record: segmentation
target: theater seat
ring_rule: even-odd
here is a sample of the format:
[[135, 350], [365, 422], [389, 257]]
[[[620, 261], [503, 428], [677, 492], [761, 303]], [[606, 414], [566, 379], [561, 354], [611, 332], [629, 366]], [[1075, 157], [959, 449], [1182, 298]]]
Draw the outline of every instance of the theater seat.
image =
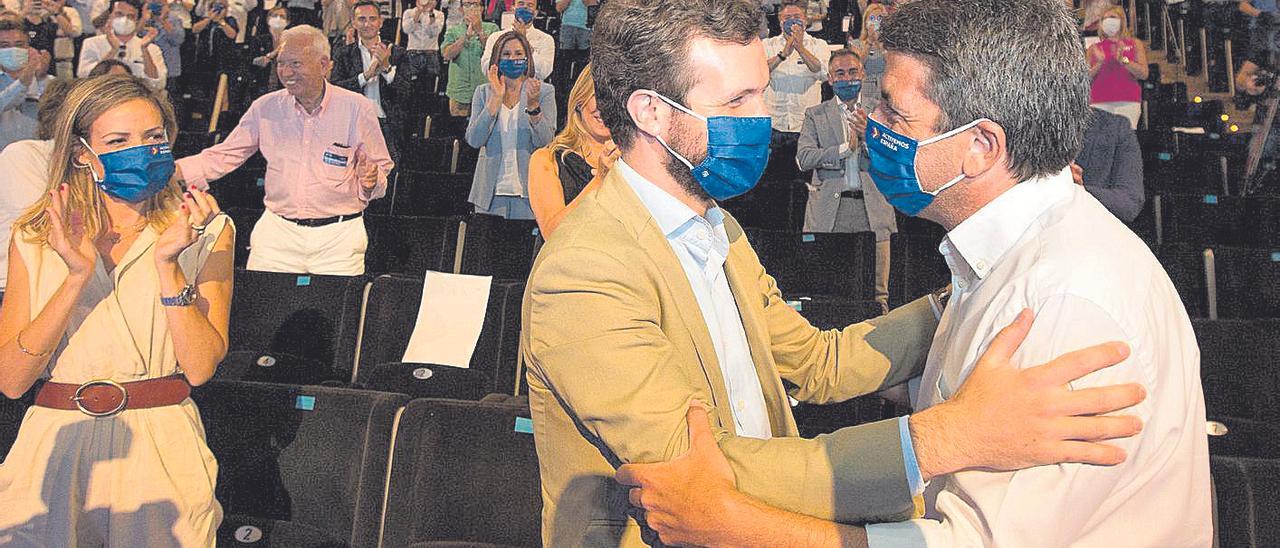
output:
[[1252, 458], [1280, 459], [1280, 425], [1252, 420], [1229, 417], [1219, 417], [1211, 420], [1216, 428], [1210, 432], [1209, 441], [1210, 454], [1222, 456]]
[[[328, 381], [350, 382], [365, 282], [365, 277], [317, 276], [237, 270], [231, 310], [229, 356], [259, 363], [260, 367], [244, 367], [229, 361], [225, 378], [306, 384]], [[258, 362], [263, 355], [273, 359]]]
[[1203, 247], [1186, 245], [1166, 244], [1160, 246], [1154, 252], [1158, 261], [1164, 269], [1175, 287], [1189, 316], [1193, 318], [1207, 317], [1209, 309], [1206, 279], [1205, 253]]
[[1213, 252], [1212, 271], [1216, 285], [1217, 315], [1222, 318], [1280, 318], [1280, 250], [1221, 247], [1214, 247]]
[[[406, 395], [345, 389], [215, 380], [194, 390], [192, 397], [200, 408], [209, 446], [220, 466], [216, 494], [227, 517], [219, 531], [220, 546], [287, 546], [291, 547], [376, 546], [395, 416], [409, 399]], [[239, 543], [237, 531], [245, 525], [256, 527], [262, 538], [258, 543]]]
[[829, 296], [868, 301], [875, 298], [875, 236], [871, 233], [797, 233], [763, 230], [752, 243], [764, 267], [775, 278], [784, 298], [791, 299], [807, 296]]
[[454, 266], [460, 217], [414, 217], [367, 215], [365, 221], [369, 237], [369, 243], [366, 253], [366, 272], [370, 274], [397, 273], [421, 276], [428, 270], [451, 272]]
[[388, 492], [382, 546], [479, 547], [541, 547], [540, 527], [541, 499], [539, 468], [527, 407], [489, 403], [418, 399], [407, 404], [397, 429]]
[[445, 172], [422, 172], [403, 170], [397, 172], [397, 180], [390, 213], [399, 216], [426, 216], [443, 217], [468, 214], [472, 211], [472, 206], [467, 201], [473, 176], [469, 174], [453, 174]]
[[231, 208], [223, 210], [233, 222], [236, 228], [236, 234], [234, 256], [234, 263], [238, 268], [242, 268], [246, 265], [250, 251], [251, 237], [253, 229], [263, 213], [262, 204], [259, 204], [257, 208]]
[[1276, 335], [1280, 330], [1280, 321], [1210, 320], [1194, 320], [1193, 324], [1201, 354], [1201, 375], [1208, 417], [1214, 419], [1226, 417], [1258, 421], [1280, 426], [1280, 343]]
[[355, 376], [357, 382], [372, 389], [401, 392], [419, 397], [448, 397], [458, 399], [478, 399], [491, 392], [511, 394], [516, 390], [518, 337], [524, 283], [493, 281], [483, 326], [468, 369], [460, 369], [442, 365], [401, 363], [416, 321], [423, 293], [423, 278], [403, 275], [384, 275], [375, 279], [370, 287], [365, 312], [365, 325], [360, 342], [359, 365]]
[[944, 234], [934, 233], [900, 233], [892, 236], [890, 258], [890, 305], [894, 307], [908, 303], [950, 284], [950, 271], [938, 248]]
[[528, 278], [540, 241], [540, 233], [535, 221], [509, 220], [494, 216], [476, 214], [466, 218], [459, 230], [462, 234], [458, 273], [489, 276], [507, 280], [524, 280]]
[[1216, 491], [1217, 511], [1217, 534], [1219, 545], [1223, 548], [1267, 548], [1280, 546], [1280, 460], [1211, 456], [1211, 468]]
[[881, 304], [875, 301], [859, 300], [840, 297], [819, 296], [788, 299], [787, 303], [799, 313], [814, 326], [820, 329], [841, 329], [849, 325], [882, 315]]

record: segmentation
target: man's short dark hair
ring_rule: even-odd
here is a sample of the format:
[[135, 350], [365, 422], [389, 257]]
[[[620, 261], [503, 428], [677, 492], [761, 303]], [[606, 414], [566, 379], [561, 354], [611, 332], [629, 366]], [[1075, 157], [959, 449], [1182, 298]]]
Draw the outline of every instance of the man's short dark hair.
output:
[[746, 45], [758, 39], [761, 13], [758, 2], [747, 0], [612, 0], [601, 7], [593, 33], [590, 55], [599, 111], [616, 144], [623, 150], [629, 149], [637, 129], [627, 110], [627, 102], [632, 93], [641, 89], [654, 90], [680, 103], [699, 77], [688, 69], [689, 43], [697, 37]]
[[1009, 170], [1020, 180], [1057, 173], [1071, 163], [1083, 145], [1083, 135], [1091, 118], [1088, 102], [1091, 82], [1077, 25], [1061, 0], [918, 0], [905, 4], [884, 20], [880, 32], [885, 50], [910, 56], [927, 66], [925, 95], [943, 111], [935, 130], [941, 133], [982, 117], [1001, 125], [1006, 134]]
[[381, 16], [381, 9], [380, 5], [376, 2], [371, 0], [360, 0], [353, 5], [351, 13], [354, 14], [359, 7], [366, 6], [373, 7], [375, 11]]

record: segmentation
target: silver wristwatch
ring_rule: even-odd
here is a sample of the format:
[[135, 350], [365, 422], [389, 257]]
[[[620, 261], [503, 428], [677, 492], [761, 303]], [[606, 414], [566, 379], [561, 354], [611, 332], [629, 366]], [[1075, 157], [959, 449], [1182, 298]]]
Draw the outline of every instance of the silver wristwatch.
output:
[[167, 297], [161, 296], [161, 305], [168, 307], [182, 307], [189, 306], [195, 303], [198, 295], [194, 284], [188, 284], [181, 289], [178, 294], [172, 297]]

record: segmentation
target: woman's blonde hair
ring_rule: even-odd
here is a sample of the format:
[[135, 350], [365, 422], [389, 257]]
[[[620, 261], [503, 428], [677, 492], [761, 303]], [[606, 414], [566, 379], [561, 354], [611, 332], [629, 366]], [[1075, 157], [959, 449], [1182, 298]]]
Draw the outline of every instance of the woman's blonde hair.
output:
[[548, 145], [553, 154], [560, 154], [571, 151], [588, 158], [586, 143], [594, 140], [587, 128], [582, 111], [588, 102], [595, 94], [595, 88], [590, 63], [582, 71], [571, 90], [568, 97], [567, 107], [568, 111], [565, 127]]
[[870, 48], [869, 37], [869, 21], [871, 16], [875, 15], [879, 15], [883, 25], [883, 18], [889, 14], [888, 8], [883, 4], [876, 3], [874, 4], [868, 4], [866, 11], [863, 15], [863, 19], [859, 39], [861, 41], [863, 48]]
[[[106, 75], [79, 81], [69, 92], [54, 124], [53, 133], [54, 146], [49, 162], [48, 185], [42, 198], [30, 207], [15, 223], [29, 242], [43, 244], [48, 242], [50, 222], [45, 210], [52, 204], [49, 192], [63, 184], [68, 185], [68, 199], [64, 205], [67, 213], [78, 213], [82, 220], [87, 237], [95, 237], [111, 225], [102, 191], [98, 189], [91, 169], [76, 158], [87, 148], [79, 140], [89, 141], [91, 125], [104, 113], [127, 102], [138, 99], [146, 100], [160, 111], [167, 135], [171, 138], [177, 134], [176, 119], [171, 105], [153, 92], [139, 79], [126, 75]], [[144, 202], [142, 213], [148, 225], [162, 231], [170, 223], [183, 192], [179, 181], [171, 178], [167, 187]]]
[[[1133, 38], [1132, 34], [1128, 26], [1128, 19], [1122, 7], [1115, 6], [1106, 10], [1099, 19], [1099, 23], [1109, 17], [1115, 17], [1120, 19], [1121, 23], [1120, 31], [1114, 37]], [[1099, 25], [1099, 35], [1102, 35], [1101, 29]]]

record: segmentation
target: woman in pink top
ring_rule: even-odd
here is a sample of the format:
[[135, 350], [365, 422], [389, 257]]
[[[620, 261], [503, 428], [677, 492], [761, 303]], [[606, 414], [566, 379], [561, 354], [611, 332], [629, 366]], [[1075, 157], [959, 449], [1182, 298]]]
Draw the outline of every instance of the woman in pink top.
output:
[[1098, 26], [1101, 40], [1088, 48], [1086, 55], [1093, 80], [1090, 101], [1092, 106], [1128, 118], [1132, 127], [1136, 129], [1141, 113], [1141, 87], [1138, 81], [1147, 79], [1149, 73], [1146, 50], [1143, 43], [1133, 38], [1127, 26], [1123, 10], [1116, 7], [1105, 12]]

